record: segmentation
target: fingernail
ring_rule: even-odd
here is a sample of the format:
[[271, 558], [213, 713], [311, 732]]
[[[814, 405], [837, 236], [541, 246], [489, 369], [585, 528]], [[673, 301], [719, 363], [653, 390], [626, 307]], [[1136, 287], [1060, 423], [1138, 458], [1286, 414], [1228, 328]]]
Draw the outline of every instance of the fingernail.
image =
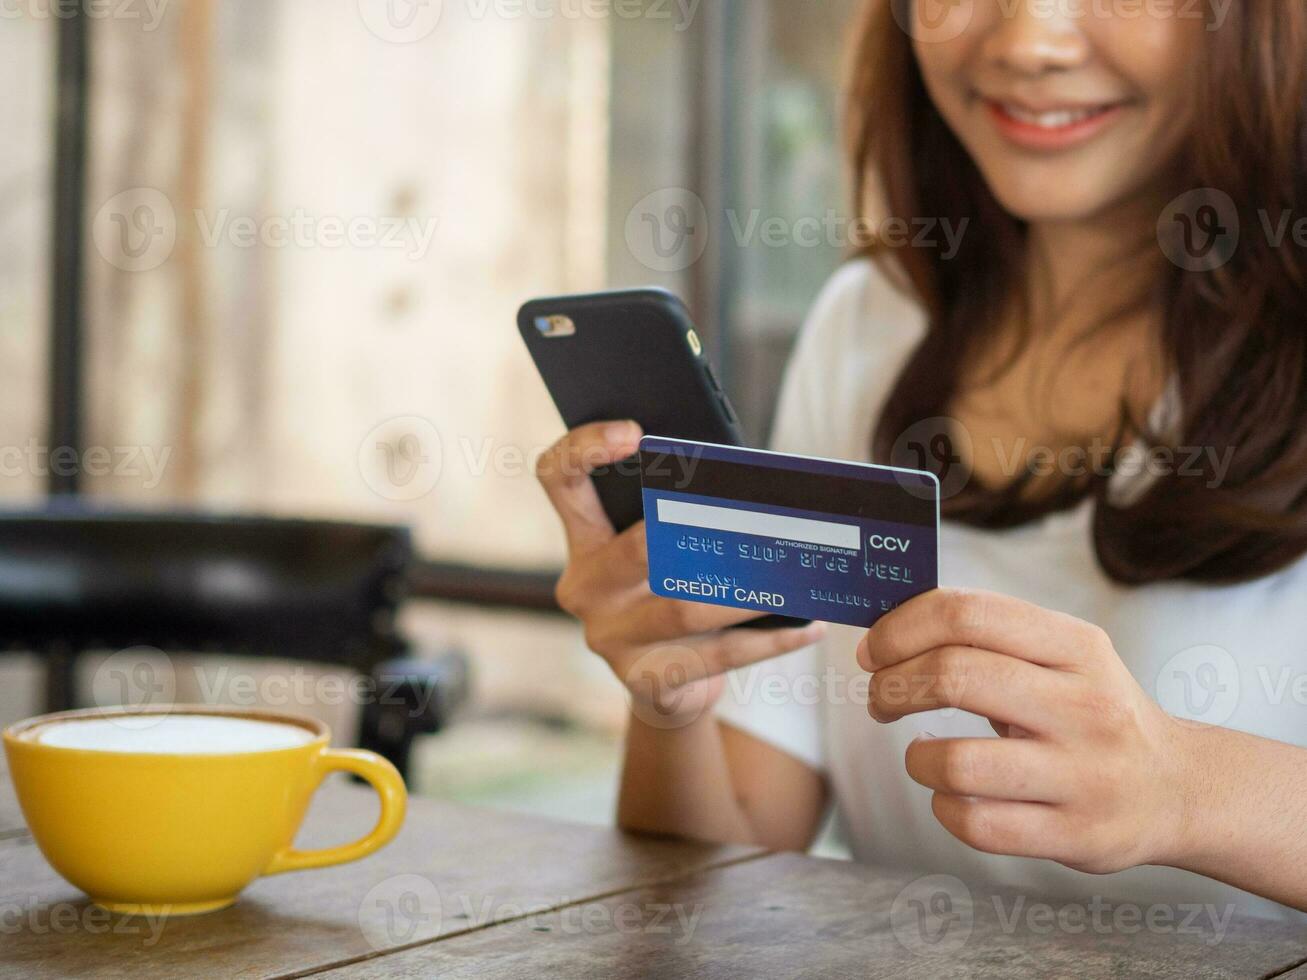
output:
[[618, 444], [629, 441], [632, 434], [633, 422], [619, 422], [609, 425], [605, 430], [604, 435], [607, 442]]
[[927, 731], [923, 731], [918, 734], [914, 740], [934, 740], [939, 736]]

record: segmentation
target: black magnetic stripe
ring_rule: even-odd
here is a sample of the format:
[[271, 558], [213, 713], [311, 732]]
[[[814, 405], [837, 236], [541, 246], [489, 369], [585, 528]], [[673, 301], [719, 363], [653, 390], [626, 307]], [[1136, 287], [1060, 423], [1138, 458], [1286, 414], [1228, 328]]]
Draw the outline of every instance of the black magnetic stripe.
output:
[[752, 503], [934, 528], [938, 517], [933, 488], [924, 478], [903, 473], [904, 486], [896, 481], [878, 482], [695, 457], [682, 453], [641, 452], [642, 485], [648, 490], [707, 496]]

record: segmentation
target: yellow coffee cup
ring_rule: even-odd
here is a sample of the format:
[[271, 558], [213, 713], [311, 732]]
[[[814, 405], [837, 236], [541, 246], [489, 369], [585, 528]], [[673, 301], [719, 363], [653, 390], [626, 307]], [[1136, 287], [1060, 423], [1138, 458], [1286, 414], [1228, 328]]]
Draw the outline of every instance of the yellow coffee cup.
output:
[[[329, 749], [330, 730], [320, 722], [268, 712], [189, 706], [168, 706], [145, 709], [96, 709], [46, 715], [13, 725], [2, 734], [10, 772], [26, 823], [42, 853], [59, 874], [101, 906], [115, 912], [158, 916], [195, 914], [225, 908], [257, 877], [340, 864], [363, 858], [391, 842], [403, 823], [407, 797], [402, 777], [388, 761], [369, 751]], [[352, 844], [320, 850], [297, 851], [292, 844], [313, 795], [327, 773], [350, 772], [368, 781], [381, 798], [380, 818], [371, 833]]]

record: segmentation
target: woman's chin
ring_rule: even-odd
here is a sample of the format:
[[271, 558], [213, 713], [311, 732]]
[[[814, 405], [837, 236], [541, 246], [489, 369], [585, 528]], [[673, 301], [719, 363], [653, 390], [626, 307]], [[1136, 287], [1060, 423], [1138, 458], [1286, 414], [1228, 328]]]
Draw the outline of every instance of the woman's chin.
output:
[[1113, 199], [1110, 195], [1091, 194], [1074, 187], [1061, 187], [1054, 189], [1017, 189], [991, 185], [995, 196], [1005, 211], [1017, 219], [1030, 224], [1072, 223], [1089, 221], [1110, 208]]

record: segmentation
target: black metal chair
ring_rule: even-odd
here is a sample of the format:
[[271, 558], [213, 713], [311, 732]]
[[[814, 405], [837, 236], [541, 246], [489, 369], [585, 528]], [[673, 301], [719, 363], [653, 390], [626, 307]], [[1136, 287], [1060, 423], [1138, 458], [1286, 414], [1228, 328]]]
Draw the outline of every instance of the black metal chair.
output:
[[367, 677], [360, 727], [362, 745], [386, 756], [404, 773], [415, 737], [441, 730], [468, 689], [466, 658], [457, 653], [417, 658], [397, 630], [396, 613], [405, 596], [413, 552], [410, 532], [402, 527], [263, 518], [88, 511], [80, 504], [76, 509], [0, 514], [0, 649], [32, 651], [45, 661], [47, 710], [76, 707], [74, 671], [80, 653], [147, 646], [166, 653], [203, 652], [310, 662], [347, 668]]

